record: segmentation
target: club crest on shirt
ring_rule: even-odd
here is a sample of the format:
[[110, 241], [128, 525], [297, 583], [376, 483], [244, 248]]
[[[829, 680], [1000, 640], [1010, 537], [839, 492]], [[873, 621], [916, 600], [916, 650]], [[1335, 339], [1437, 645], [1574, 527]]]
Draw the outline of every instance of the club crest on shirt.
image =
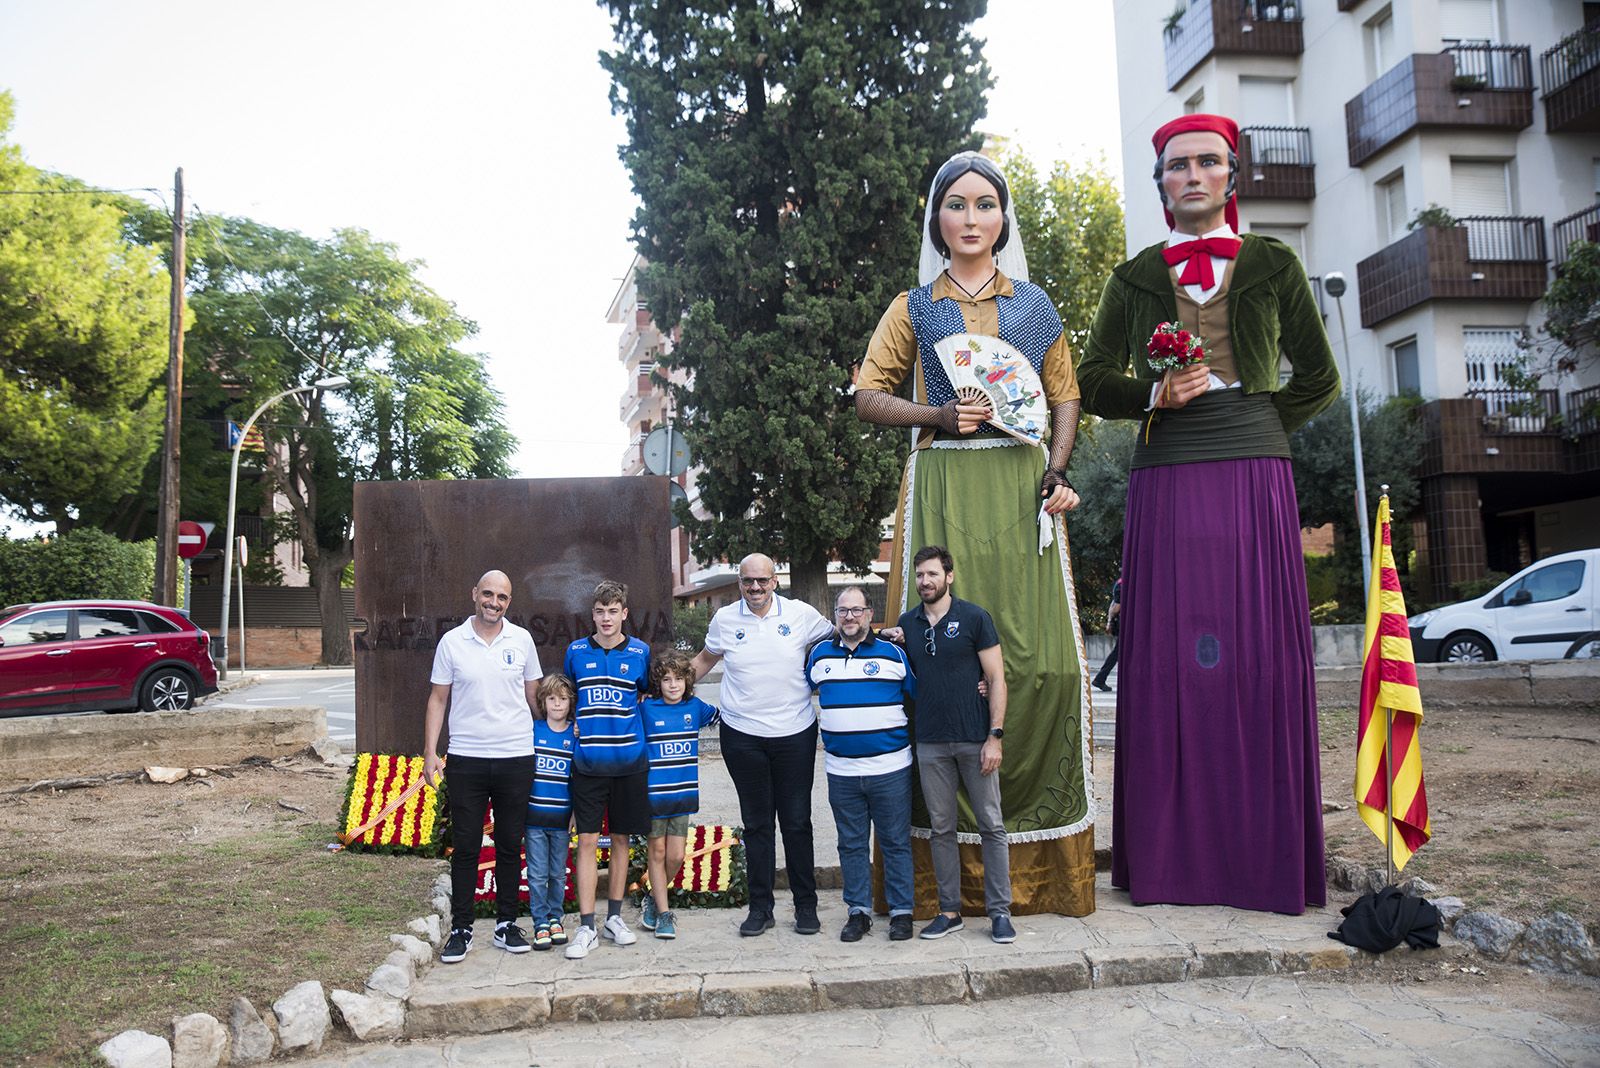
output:
[[880, 667], [878, 663], [874, 661], [869, 661], [863, 668], [863, 673], [870, 676], [879, 673]]
[[787, 623], [783, 623], [778, 626], [777, 630], [780, 635], [786, 637], [791, 634], [791, 628]]
[[514, 666], [516, 662], [514, 651], [508, 649], [502, 652], [502, 659], [505, 664], [509, 666]]
[[563, 748], [570, 750], [572, 747], [572, 739], [564, 739], [562, 743]]
[[619, 665], [620, 671], [624, 675], [628, 674], [630, 667], [629, 663], [624, 662]]
[[945, 628], [945, 636], [953, 638], [959, 635], [959, 621], [949, 621]]
[[736, 630], [734, 635], [736, 640], [741, 642], [745, 640], [746, 633], [742, 628], [737, 630]]
[[683, 717], [684, 721], [684, 726], [688, 728], [693, 726], [694, 718], [692, 714], [686, 712]]

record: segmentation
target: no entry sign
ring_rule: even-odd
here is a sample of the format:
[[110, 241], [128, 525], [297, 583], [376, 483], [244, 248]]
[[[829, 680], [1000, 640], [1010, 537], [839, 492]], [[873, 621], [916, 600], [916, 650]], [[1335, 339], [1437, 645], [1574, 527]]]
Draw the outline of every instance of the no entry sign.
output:
[[202, 524], [190, 521], [179, 522], [177, 530], [177, 547], [179, 556], [186, 559], [198, 556], [204, 550], [208, 537], [208, 532]]

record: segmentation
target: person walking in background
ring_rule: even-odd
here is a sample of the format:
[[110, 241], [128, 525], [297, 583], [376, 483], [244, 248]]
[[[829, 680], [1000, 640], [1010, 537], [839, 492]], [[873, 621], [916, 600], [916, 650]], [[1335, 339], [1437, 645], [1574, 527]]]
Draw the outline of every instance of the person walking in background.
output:
[[1108, 633], [1113, 637], [1113, 644], [1110, 651], [1093, 681], [1093, 685], [1099, 690], [1109, 692], [1111, 688], [1106, 681], [1110, 673], [1115, 669], [1119, 657], [1120, 637], [1121, 588], [1122, 584], [1119, 565], [1119, 574], [1112, 587], [1108, 611], [1107, 624]]

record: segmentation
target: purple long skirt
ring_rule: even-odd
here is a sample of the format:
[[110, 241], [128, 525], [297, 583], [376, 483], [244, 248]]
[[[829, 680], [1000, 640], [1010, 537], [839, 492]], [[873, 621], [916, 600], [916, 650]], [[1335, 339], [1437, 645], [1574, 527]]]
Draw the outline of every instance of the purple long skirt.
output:
[[1113, 801], [1112, 884], [1129, 892], [1134, 903], [1216, 904], [1293, 914], [1325, 903], [1325, 875], [1313, 650], [1295, 492], [1288, 459], [1241, 459], [1144, 468], [1131, 472], [1126, 516]]

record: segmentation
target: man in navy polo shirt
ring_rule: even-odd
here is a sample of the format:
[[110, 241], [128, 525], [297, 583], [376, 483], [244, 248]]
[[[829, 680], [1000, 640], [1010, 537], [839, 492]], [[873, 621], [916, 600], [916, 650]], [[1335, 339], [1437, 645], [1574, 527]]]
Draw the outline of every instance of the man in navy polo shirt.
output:
[[[960, 857], [956, 830], [958, 790], [965, 790], [980, 834], [985, 878], [985, 908], [991, 919], [991, 938], [1005, 944], [1016, 939], [1010, 916], [1009, 844], [1003, 822], [999, 779], [1007, 695], [999, 637], [988, 611], [952, 595], [954, 563], [949, 551], [939, 545], [921, 548], [913, 558], [914, 576], [922, 605], [901, 615], [899, 624], [919, 687], [914, 720], [918, 771], [931, 829], [930, 845], [941, 911], [919, 934], [930, 940], [961, 929]], [[987, 700], [978, 691], [980, 680], [987, 684]]]
[[912, 935], [913, 869], [910, 838], [912, 757], [905, 700], [916, 696], [916, 682], [905, 653], [899, 647], [874, 635], [866, 593], [858, 586], [841, 590], [835, 605], [836, 636], [815, 645], [808, 660], [807, 675], [818, 696], [830, 804], [836, 819], [844, 898], [850, 915], [840, 935], [843, 942], [858, 942], [872, 927], [870, 832], [875, 826], [883, 858], [885, 894], [890, 911], [890, 940], [907, 940]]
[[595, 586], [592, 612], [595, 634], [568, 645], [563, 670], [577, 688], [574, 729], [576, 738], [570, 786], [578, 843], [573, 860], [581, 924], [565, 950], [566, 958], [582, 959], [598, 945], [595, 917], [598, 846], [602, 822], [607, 822], [612, 851], [608, 884], [608, 913], [602, 931], [619, 946], [632, 944], [638, 940], [620, 915], [628, 871], [628, 835], [649, 835], [652, 815], [648, 798], [648, 754], [639, 703], [650, 677], [650, 652], [644, 643], [623, 633], [622, 626], [628, 615], [626, 585], [608, 579]]

